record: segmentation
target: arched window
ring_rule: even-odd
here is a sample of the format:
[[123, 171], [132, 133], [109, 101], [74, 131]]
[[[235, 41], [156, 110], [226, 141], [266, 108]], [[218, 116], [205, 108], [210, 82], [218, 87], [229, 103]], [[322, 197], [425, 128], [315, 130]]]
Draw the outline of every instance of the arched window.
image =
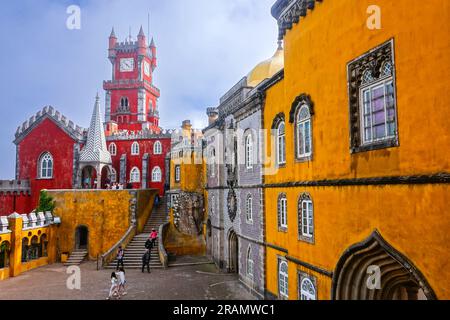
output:
[[122, 97], [121, 100], [121, 107], [124, 108], [128, 108], [129, 106], [129, 102], [128, 98], [124, 97]]
[[136, 142], [135, 141], [132, 145], [131, 150], [131, 154], [134, 155], [139, 155], [140, 151], [139, 144]]
[[162, 154], [162, 145], [160, 141], [156, 141], [154, 145], [154, 153], [155, 155], [159, 155]]
[[51, 154], [47, 152], [40, 157], [39, 162], [39, 178], [44, 179], [49, 179], [53, 178], [53, 158]]
[[247, 222], [252, 222], [253, 220], [253, 205], [252, 196], [250, 193], [247, 197], [246, 202], [246, 218]]
[[215, 177], [216, 173], [216, 166], [215, 149], [213, 148], [211, 148], [209, 155], [209, 173], [210, 177]]
[[253, 279], [254, 271], [254, 262], [252, 257], [252, 253], [251, 246], [249, 245], [247, 253], [246, 263], [247, 265], [247, 276], [252, 279]]
[[181, 178], [181, 169], [180, 165], [176, 165], [175, 168], [175, 182], [180, 182]]
[[253, 167], [254, 162], [253, 145], [253, 140], [251, 134], [248, 134], [245, 140], [245, 160], [246, 168], [248, 169], [252, 169]]
[[215, 195], [211, 196], [210, 201], [210, 216], [213, 216], [215, 211], [215, 196], [213, 196]]
[[299, 233], [299, 239], [310, 242], [313, 241], [314, 233], [314, 222], [313, 202], [309, 194], [304, 194], [300, 197], [298, 205]]
[[0, 269], [1, 269], [9, 267], [10, 246], [10, 243], [7, 241], [3, 241], [0, 245]]
[[280, 259], [279, 262], [278, 272], [279, 288], [279, 293], [280, 297], [284, 298], [288, 298], [288, 263], [284, 260]]
[[300, 300], [316, 300], [316, 291], [314, 283], [309, 279], [304, 277], [301, 281], [300, 288]]
[[298, 159], [307, 158], [312, 155], [312, 148], [311, 125], [311, 114], [309, 106], [304, 103], [300, 108], [297, 115], [296, 120], [296, 150], [297, 150], [296, 154]]
[[111, 168], [110, 178], [110, 182], [112, 183], [116, 183], [117, 181], [117, 171], [113, 168]]
[[278, 198], [278, 227], [280, 231], [287, 231], [288, 224], [287, 217], [287, 198], [286, 194], [280, 194]]
[[161, 182], [162, 180], [162, 172], [160, 168], [161, 167], [155, 167], [152, 171], [152, 182]]
[[140, 170], [136, 167], [135, 167], [131, 170], [130, 175], [130, 182], [133, 183], [139, 183], [140, 181]]
[[278, 165], [282, 165], [286, 163], [286, 145], [285, 126], [285, 122], [281, 122], [278, 126], [277, 131], [277, 163]]
[[26, 262], [30, 260], [29, 242], [29, 239], [26, 237], [25, 236], [22, 240], [22, 262]]
[[33, 236], [31, 240], [31, 248], [29, 249], [30, 251], [30, 259], [33, 260], [38, 259], [39, 257], [39, 245], [38, 238], [37, 236]]
[[47, 249], [48, 245], [48, 239], [46, 234], [42, 234], [40, 238], [40, 249], [39, 256], [42, 257], [47, 257], [48, 255]]
[[112, 156], [116, 156], [117, 154], [117, 147], [115, 143], [111, 143], [109, 146], [109, 151]]

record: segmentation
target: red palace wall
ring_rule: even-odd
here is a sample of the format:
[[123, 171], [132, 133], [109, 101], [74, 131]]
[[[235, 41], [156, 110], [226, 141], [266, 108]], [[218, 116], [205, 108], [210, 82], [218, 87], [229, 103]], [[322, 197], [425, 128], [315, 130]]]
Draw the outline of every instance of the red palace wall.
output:
[[[123, 154], [127, 154], [126, 172], [127, 170], [126, 179], [127, 183], [130, 179], [130, 173], [133, 167], [137, 167], [141, 174], [141, 181], [142, 183], [143, 173], [142, 162], [144, 154], [148, 153], [149, 155], [147, 178], [147, 188], [156, 188], [160, 190], [160, 195], [164, 195], [164, 189], [166, 169], [165, 164], [165, 158], [168, 152], [170, 152], [170, 148], [171, 138], [163, 138], [159, 139], [155, 138], [156, 139], [127, 140], [108, 141], [108, 150], [111, 143], [115, 143], [117, 148], [117, 152], [115, 156], [112, 156], [113, 166], [117, 173], [117, 178], [119, 181], [120, 175], [120, 159]], [[162, 181], [159, 183], [155, 183], [151, 182], [151, 174], [154, 167], [160, 166], [162, 173]], [[162, 145], [162, 155], [153, 155], [153, 149], [155, 141], [160, 141]], [[139, 146], [139, 155], [131, 155], [131, 147], [134, 142], [138, 142]], [[133, 188], [137, 189], [142, 187], [141, 183], [134, 183]]]
[[[9, 215], [14, 212], [20, 213], [21, 214], [25, 213], [27, 214], [31, 212], [36, 207], [32, 205], [31, 195], [24, 193], [20, 193], [14, 194], [10, 192], [0, 192], [0, 216]], [[14, 197], [15, 199], [15, 206], [14, 203]]]
[[[65, 132], [60, 128], [50, 119], [45, 119], [32, 130], [19, 144], [18, 152], [19, 166], [19, 174], [18, 179], [23, 180], [29, 180], [31, 185], [31, 205], [34, 207], [38, 204], [39, 194], [42, 189], [71, 189], [73, 184], [73, 152], [75, 141]], [[38, 163], [41, 156], [44, 152], [48, 152], [52, 155], [54, 162], [54, 170], [52, 179], [38, 179]]]

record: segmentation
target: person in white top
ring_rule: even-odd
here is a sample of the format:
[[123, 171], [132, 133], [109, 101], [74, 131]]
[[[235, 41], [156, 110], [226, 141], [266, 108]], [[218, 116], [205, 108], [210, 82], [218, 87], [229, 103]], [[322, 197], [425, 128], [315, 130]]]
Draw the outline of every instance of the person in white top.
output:
[[119, 278], [118, 291], [119, 295], [122, 294], [122, 295], [126, 295], [127, 293], [125, 287], [126, 281], [125, 276], [125, 272], [123, 268], [120, 268], [119, 272], [117, 272], [117, 274]]
[[115, 296], [119, 296], [120, 299], [120, 296], [118, 291], [119, 287], [118, 284], [118, 280], [115, 272], [112, 272], [111, 277], [111, 286], [110, 290], [109, 295], [107, 298], [107, 300], [109, 300], [113, 297]]

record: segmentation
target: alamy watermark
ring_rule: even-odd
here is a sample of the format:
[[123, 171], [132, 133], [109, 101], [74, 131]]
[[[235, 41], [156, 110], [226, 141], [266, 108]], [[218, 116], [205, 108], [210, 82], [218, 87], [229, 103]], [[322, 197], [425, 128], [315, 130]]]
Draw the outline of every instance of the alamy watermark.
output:
[[80, 30], [81, 28], [81, 9], [79, 6], [75, 5], [71, 5], [67, 8], [66, 12], [69, 16], [66, 21], [66, 27], [70, 30]]
[[375, 265], [372, 265], [367, 268], [367, 272], [368, 276], [366, 284], [368, 289], [371, 290], [380, 290], [381, 288], [381, 270], [379, 266]]
[[381, 28], [381, 8], [377, 5], [370, 5], [367, 9], [367, 14], [369, 14], [369, 16], [366, 23], [368, 29], [371, 30], [380, 30]]
[[77, 266], [69, 266], [66, 271], [66, 274], [70, 274], [66, 281], [66, 286], [68, 290], [81, 290], [81, 269]]

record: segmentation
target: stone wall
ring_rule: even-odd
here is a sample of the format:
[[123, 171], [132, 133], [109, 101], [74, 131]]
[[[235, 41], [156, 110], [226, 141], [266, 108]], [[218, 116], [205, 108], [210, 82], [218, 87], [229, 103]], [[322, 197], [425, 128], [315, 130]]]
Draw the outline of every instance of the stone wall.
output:
[[131, 225], [137, 223], [142, 226], [148, 218], [153, 208], [153, 200], [154, 196], [157, 191], [152, 189], [145, 190], [63, 190], [49, 191], [49, 195], [53, 197], [56, 203], [54, 215], [61, 218], [61, 224], [58, 229], [57, 238], [57, 247], [60, 253], [65, 252], [72, 252], [76, 246], [75, 239], [75, 235], [77, 227], [84, 226], [88, 228], [88, 251], [90, 259], [97, 259], [97, 257], [106, 252], [118, 242], [123, 236]]

